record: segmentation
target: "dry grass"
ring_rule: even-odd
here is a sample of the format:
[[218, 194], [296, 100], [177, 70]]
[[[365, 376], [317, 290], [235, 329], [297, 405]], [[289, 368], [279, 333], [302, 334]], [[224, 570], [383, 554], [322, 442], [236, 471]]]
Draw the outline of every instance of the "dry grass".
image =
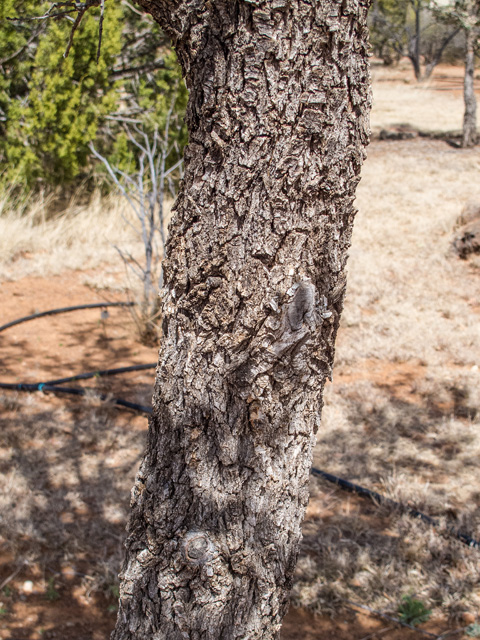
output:
[[118, 244], [131, 247], [135, 239], [134, 231], [121, 219], [125, 215], [131, 219], [129, 212], [122, 199], [117, 197], [103, 198], [97, 193], [93, 195], [89, 203], [85, 205], [70, 204], [67, 209], [50, 217], [47, 212], [53, 198], [44, 199], [40, 196], [30, 199], [26, 205], [13, 205], [7, 194], [3, 196], [0, 214], [0, 276], [5, 279], [17, 278], [33, 274], [53, 275], [68, 269], [85, 269], [94, 268], [105, 262], [115, 263], [118, 258], [113, 245]]
[[[48, 213], [56, 201], [53, 195], [46, 197], [40, 195], [30, 199], [25, 203], [12, 201], [8, 193], [0, 194], [0, 279], [15, 280], [30, 275], [55, 275], [68, 270], [79, 270], [87, 272], [96, 269], [97, 273], [86, 273], [86, 280], [94, 287], [119, 289], [135, 287], [135, 278], [125, 279], [125, 270], [115, 246], [142, 262], [143, 244], [138, 232], [139, 226], [126, 200], [119, 195], [101, 196], [99, 192], [94, 192], [87, 203], [76, 204], [74, 197], [62, 212]], [[172, 203], [168, 202], [166, 218], [168, 223]]]
[[404, 124], [424, 132], [449, 132], [461, 130], [463, 119], [462, 69], [443, 65], [436, 68], [431, 78], [426, 83], [416, 83], [411, 64], [404, 60], [398, 67], [386, 67], [377, 61], [372, 64], [373, 94], [373, 108], [371, 120], [372, 132], [377, 133], [382, 129]]

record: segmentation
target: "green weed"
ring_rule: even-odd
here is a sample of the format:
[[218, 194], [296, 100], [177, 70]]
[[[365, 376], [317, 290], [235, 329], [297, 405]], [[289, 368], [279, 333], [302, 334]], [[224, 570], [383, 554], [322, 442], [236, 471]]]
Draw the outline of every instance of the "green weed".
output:
[[120, 595], [119, 586], [118, 584], [112, 584], [109, 586], [109, 590], [112, 596], [116, 599], [118, 599]]
[[54, 579], [52, 576], [48, 581], [45, 596], [48, 600], [53, 602], [57, 600], [61, 597], [59, 593], [55, 587]]
[[476, 638], [480, 638], [480, 624], [476, 623], [473, 623], [468, 626], [465, 630], [466, 635], [470, 637]]
[[402, 596], [402, 603], [398, 606], [398, 611], [401, 621], [412, 626], [415, 626], [428, 620], [432, 612], [430, 608], [429, 610], [422, 601], [415, 598], [412, 595]]

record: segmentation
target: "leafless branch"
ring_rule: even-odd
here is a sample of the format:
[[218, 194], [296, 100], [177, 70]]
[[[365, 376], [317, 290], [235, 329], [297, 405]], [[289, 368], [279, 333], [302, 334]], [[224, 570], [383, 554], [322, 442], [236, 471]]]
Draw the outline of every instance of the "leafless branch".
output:
[[141, 262], [123, 249], [115, 247], [123, 261], [127, 272], [135, 275], [142, 282], [142, 297], [138, 305], [142, 318], [135, 318], [138, 327], [143, 326], [151, 332], [154, 327], [153, 320], [158, 313], [158, 302], [157, 291], [162, 282], [161, 261], [165, 251], [164, 210], [165, 186], [168, 182], [169, 191], [174, 193], [173, 175], [175, 171], [181, 174], [182, 160], [178, 160], [167, 170], [167, 163], [173, 152], [179, 153], [179, 146], [169, 142], [170, 128], [174, 106], [174, 100], [167, 115], [167, 126], [161, 134], [155, 126], [152, 132], [147, 132], [140, 121], [133, 118], [126, 118], [117, 113], [114, 119], [121, 122], [128, 140], [137, 153], [135, 171], [129, 173], [119, 168], [115, 167], [90, 144], [93, 155], [103, 163], [114, 185], [126, 199], [136, 216], [137, 223], [133, 224], [124, 216], [125, 221], [135, 228], [137, 235], [141, 237], [144, 250], [144, 258]]
[[155, 61], [151, 63], [146, 63], [142, 65], [135, 67], [131, 67], [119, 69], [115, 69], [111, 72], [110, 76], [111, 78], [120, 79], [126, 78], [150, 71], [154, 71], [159, 69], [164, 68], [163, 61]]
[[14, 18], [6, 18], [14, 22], [37, 21], [45, 21], [51, 19], [64, 17], [69, 18], [71, 14], [77, 13], [71, 29], [66, 49], [63, 55], [64, 59], [67, 57], [72, 46], [74, 35], [80, 24], [82, 19], [87, 11], [93, 7], [101, 6], [101, 11], [99, 29], [99, 39], [97, 53], [97, 63], [99, 58], [103, 28], [104, 10], [104, 4], [105, 0], [85, 0], [85, 2], [77, 2], [72, 0], [65, 2], [53, 2], [45, 13], [41, 16], [37, 16]]
[[71, 29], [67, 46], [63, 56], [65, 59], [68, 55], [70, 50], [73, 43], [73, 38], [76, 31], [87, 9], [83, 9], [79, 11]]
[[130, 205], [138, 216], [137, 209], [129, 194], [120, 182], [115, 174], [115, 173], [107, 159], [102, 156], [94, 147], [93, 143], [89, 143], [89, 147], [94, 156], [102, 162], [106, 168], [113, 181], [115, 185], [120, 191], [127, 200]]

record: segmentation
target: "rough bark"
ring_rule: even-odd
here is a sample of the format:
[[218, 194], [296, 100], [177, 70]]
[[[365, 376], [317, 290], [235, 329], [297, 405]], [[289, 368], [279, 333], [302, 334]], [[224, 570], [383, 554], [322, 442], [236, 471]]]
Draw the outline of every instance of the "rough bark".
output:
[[[466, 29], [466, 42], [465, 65], [464, 88], [464, 103], [465, 107], [463, 124], [462, 147], [469, 147], [474, 146], [477, 142], [476, 111], [477, 107], [474, 89], [475, 49], [475, 44], [477, 35], [476, 30], [473, 26]], [[473, 13], [473, 5], [469, 12]]]
[[330, 374], [345, 285], [345, 266], [355, 211], [352, 203], [368, 137], [369, 85], [366, 24], [367, 0], [140, 0], [140, 4], [154, 15], [173, 38], [190, 92], [188, 115], [190, 142], [186, 151], [184, 184], [176, 204], [164, 263], [163, 332], [147, 451], [135, 482], [117, 625], [113, 640], [254, 639], [276, 639], [287, 605], [307, 501], [312, 446], [320, 421], [323, 386]]

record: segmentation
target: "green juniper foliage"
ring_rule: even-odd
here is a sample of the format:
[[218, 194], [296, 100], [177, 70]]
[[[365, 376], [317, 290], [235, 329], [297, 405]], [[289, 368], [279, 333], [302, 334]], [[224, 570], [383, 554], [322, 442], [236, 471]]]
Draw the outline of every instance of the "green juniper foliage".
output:
[[5, 160], [5, 139], [7, 127], [9, 108], [13, 101], [23, 101], [28, 95], [29, 87], [28, 85], [32, 70], [35, 51], [35, 44], [29, 41], [35, 40], [44, 29], [44, 25], [31, 21], [17, 23], [7, 20], [8, 17], [17, 17], [21, 15], [27, 18], [37, 14], [38, 3], [31, 0], [0, 0], [0, 159]]
[[[137, 152], [124, 131], [125, 124], [118, 116], [135, 120], [147, 132], [156, 128], [163, 130], [172, 103], [169, 140], [179, 152], [168, 157], [172, 165], [181, 153], [186, 142], [186, 128], [183, 122], [187, 93], [176, 58], [165, 36], [149, 18], [136, 12], [126, 3], [107, 2], [106, 6], [100, 55], [97, 63], [100, 9], [91, 9], [84, 16], [76, 32], [68, 57], [64, 58], [72, 23], [66, 19], [30, 20], [24, 18], [43, 15], [50, 2], [0, 0], [0, 159], [3, 169], [1, 180], [34, 190], [40, 187], [73, 184], [92, 172], [93, 162], [89, 147], [90, 141], [115, 165], [127, 171], [135, 169]], [[6, 18], [23, 18], [17, 22]], [[104, 168], [98, 167], [100, 175]]]
[[68, 21], [50, 21], [45, 36], [41, 38], [36, 52], [27, 101], [15, 101], [9, 112], [7, 163], [28, 185], [39, 179], [52, 179], [60, 184], [70, 181], [78, 175], [81, 168], [86, 166], [89, 154], [88, 143], [96, 138], [100, 118], [114, 109], [118, 99], [117, 86], [109, 82], [109, 70], [121, 48], [120, 11], [117, 5], [109, 5], [109, 16], [104, 25], [101, 54], [97, 64], [96, 57], [98, 38], [98, 20], [93, 11], [87, 13], [78, 28], [68, 58], [63, 57], [71, 26]]

